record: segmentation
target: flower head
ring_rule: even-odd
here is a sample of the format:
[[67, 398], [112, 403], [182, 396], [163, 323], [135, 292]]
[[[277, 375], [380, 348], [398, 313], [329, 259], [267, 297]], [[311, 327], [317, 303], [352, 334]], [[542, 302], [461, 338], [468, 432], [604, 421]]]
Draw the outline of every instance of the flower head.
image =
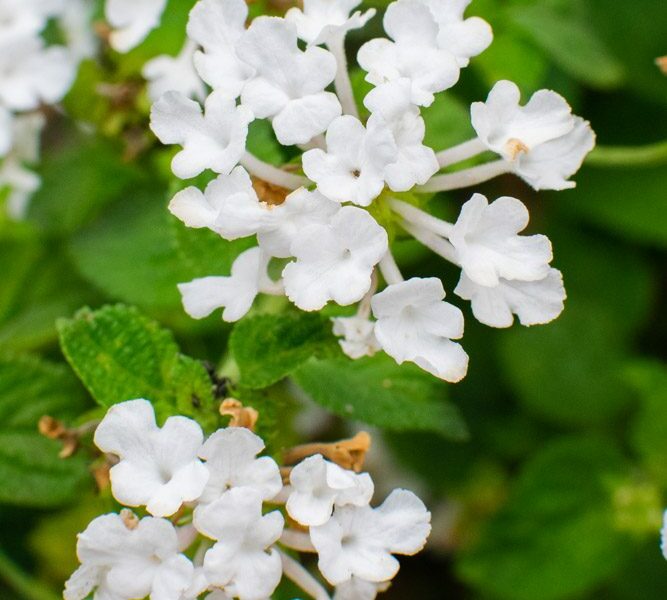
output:
[[381, 349], [374, 333], [375, 324], [367, 318], [360, 316], [354, 316], [352, 317], [341, 317], [333, 318], [333, 334], [339, 336], [343, 336], [339, 343], [344, 353], [351, 358], [356, 359], [365, 356], [371, 356]]
[[188, 42], [177, 56], [161, 55], [152, 59], [145, 64], [141, 73], [148, 82], [148, 90], [151, 100], [156, 101], [165, 93], [171, 91], [178, 92], [187, 97], [199, 100], [205, 100], [207, 93], [203, 82], [194, 68], [193, 57], [197, 46]]

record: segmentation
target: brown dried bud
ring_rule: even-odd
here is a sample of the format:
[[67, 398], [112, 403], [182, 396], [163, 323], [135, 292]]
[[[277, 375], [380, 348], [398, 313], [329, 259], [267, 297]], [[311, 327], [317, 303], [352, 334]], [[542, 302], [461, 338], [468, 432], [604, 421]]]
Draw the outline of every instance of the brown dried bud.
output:
[[362, 470], [366, 454], [370, 448], [372, 440], [369, 433], [361, 431], [352, 438], [331, 443], [314, 443], [297, 446], [287, 451], [284, 455], [284, 464], [293, 465], [310, 456], [318, 454], [344, 468], [358, 472]]
[[244, 427], [254, 432], [259, 415], [258, 411], [251, 407], [244, 407], [241, 402], [233, 398], [227, 398], [222, 403], [219, 410], [222, 416], [231, 416], [229, 426], [234, 427]]

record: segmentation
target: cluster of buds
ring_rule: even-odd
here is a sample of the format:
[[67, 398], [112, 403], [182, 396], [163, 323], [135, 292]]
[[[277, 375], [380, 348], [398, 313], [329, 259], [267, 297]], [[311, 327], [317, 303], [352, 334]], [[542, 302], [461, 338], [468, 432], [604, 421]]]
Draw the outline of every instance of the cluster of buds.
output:
[[[228, 241], [256, 235], [258, 245], [238, 255], [229, 276], [210, 276], [179, 285], [186, 312], [198, 319], [222, 307], [224, 321], [237, 321], [249, 311], [257, 294], [284, 295], [303, 311], [318, 311], [331, 301], [343, 306], [358, 305], [355, 314], [333, 320], [344, 352], [354, 359], [383, 350], [398, 362], [411, 361], [438, 377], [454, 383], [465, 376], [469, 357], [456, 341], [463, 336], [464, 321], [461, 309], [445, 301], [445, 288], [438, 277], [404, 279], [389, 249], [394, 234], [411, 236], [462, 271], [453, 293], [470, 302], [476, 319], [492, 327], [509, 327], [517, 315], [523, 325], [547, 323], [562, 312], [565, 293], [560, 272], [551, 267], [551, 244], [544, 235], [520, 236], [530, 217], [519, 199], [504, 197], [491, 202], [478, 193], [464, 204], [456, 223], [445, 222], [423, 209], [434, 192], [465, 188], [513, 172], [536, 190], [574, 187], [570, 179], [594, 145], [594, 135], [588, 123], [573, 114], [565, 100], [553, 91], [541, 90], [522, 106], [518, 86], [508, 81], [497, 82], [486, 101], [474, 103], [470, 111], [477, 138], [437, 152], [423, 144], [426, 126], [419, 110], [457, 82], [461, 69], [492, 42], [491, 28], [483, 19], [463, 17], [468, 0], [398, 0], [389, 5], [382, 21], [390, 39], [371, 39], [360, 48], [356, 58], [374, 88], [362, 99], [369, 119], [361, 119], [348, 72], [344, 44], [346, 32], [363, 26], [376, 11], [349, 13], [360, 3], [355, 0], [306, 0], [302, 8], [291, 8], [283, 18], [258, 16], [246, 27], [248, 12], [244, 0], [200, 0], [191, 11], [187, 30], [194, 68], [211, 90], [201, 107], [188, 78], [180, 77], [187, 89], [167, 91], [152, 107], [152, 129], [163, 143], [181, 146], [171, 165], [175, 176], [187, 180], [209, 170], [219, 175], [203, 191], [193, 185], [175, 195], [169, 210], [189, 227], [210, 229]], [[302, 150], [301, 158], [281, 167], [264, 163], [245, 149], [249, 125], [256, 119], [269, 119], [278, 143]], [[439, 175], [442, 170], [491, 151], [498, 159]], [[269, 277], [269, 264], [280, 265], [280, 278]]]
[[[157, 426], [152, 404], [140, 398], [112, 406], [94, 433], [95, 444], [114, 459], [109, 474], [113, 496], [126, 507], [144, 507], [148, 515], [140, 518], [128, 509], [95, 518], [78, 538], [77, 551], [81, 564], [66, 584], [64, 600], [84, 600], [94, 590], [94, 600], [133, 600], [149, 596], [151, 600], [192, 600], [207, 592], [209, 600], [268, 600], [285, 575], [316, 600], [330, 599], [329, 589], [297, 560], [299, 553], [317, 553], [320, 574], [333, 588], [336, 600], [373, 600], [379, 592], [387, 588], [400, 567], [394, 554], [413, 555], [422, 549], [431, 530], [429, 513], [420, 499], [408, 490], [395, 489], [379, 507], [370, 506], [375, 487], [369, 474], [360, 472], [370, 442], [367, 433], [337, 444], [300, 446], [286, 453], [285, 462], [293, 466], [281, 468], [270, 456], [257, 456], [264, 450], [263, 440], [248, 428], [230, 425], [205, 438], [197, 422], [182, 416], [169, 417], [161, 428]], [[223, 408], [235, 423], [255, 424], [257, 413], [229, 401]]]
[[[91, 8], [85, 0], [0, 0], [0, 188], [9, 188], [8, 213], [13, 217], [21, 217], [31, 196], [40, 186], [40, 178], [24, 165], [37, 162], [39, 154], [39, 139], [44, 123], [44, 117], [39, 111], [42, 106], [56, 104], [63, 98], [73, 84], [79, 60], [93, 53], [95, 44], [90, 25]], [[55, 19], [67, 45], [48, 45], [41, 35], [48, 23]]]

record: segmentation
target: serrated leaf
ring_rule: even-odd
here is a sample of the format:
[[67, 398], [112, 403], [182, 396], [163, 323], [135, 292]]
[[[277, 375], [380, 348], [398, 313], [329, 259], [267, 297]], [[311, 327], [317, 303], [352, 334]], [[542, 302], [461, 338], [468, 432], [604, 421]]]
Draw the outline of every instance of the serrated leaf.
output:
[[62, 418], [70, 418], [85, 410], [85, 394], [74, 378], [66, 368], [27, 357], [0, 359], [0, 502], [35, 507], [48, 507], [60, 505], [73, 499], [87, 475], [85, 459], [81, 456], [75, 456], [65, 460], [58, 457], [59, 443], [42, 437], [36, 429], [40, 416], [46, 415]]
[[381, 354], [353, 361], [342, 358], [309, 361], [294, 374], [294, 379], [318, 404], [343, 417], [357, 420], [389, 430], [401, 431], [414, 430], [434, 431], [453, 439], [466, 439], [467, 429], [456, 407], [447, 400], [445, 385], [411, 364], [398, 365], [386, 355]]
[[476, 545], [462, 557], [457, 570], [467, 582], [487, 595], [508, 600], [556, 600], [583, 596], [585, 592], [595, 588], [618, 569], [633, 549], [624, 536], [614, 530], [612, 496], [609, 481], [625, 470], [623, 459], [616, 447], [608, 441], [594, 438], [564, 438], [547, 446], [525, 466], [506, 505], [487, 525]]
[[159, 415], [181, 414], [193, 417], [208, 430], [217, 424], [211, 380], [202, 364], [181, 354], [171, 333], [143, 315], [135, 308], [118, 305], [105, 307], [96, 311], [85, 308], [78, 312], [74, 319], [59, 321], [58, 328], [62, 350], [74, 370], [97, 402], [106, 407], [130, 399], [145, 398], [153, 402]]
[[260, 315], [242, 320], [233, 328], [230, 340], [230, 348], [239, 367], [242, 385], [249, 388], [262, 388], [270, 386], [293, 372], [312, 356], [321, 356], [326, 353], [337, 350], [337, 345], [331, 330], [331, 322], [318, 314], [298, 313], [277, 315]]

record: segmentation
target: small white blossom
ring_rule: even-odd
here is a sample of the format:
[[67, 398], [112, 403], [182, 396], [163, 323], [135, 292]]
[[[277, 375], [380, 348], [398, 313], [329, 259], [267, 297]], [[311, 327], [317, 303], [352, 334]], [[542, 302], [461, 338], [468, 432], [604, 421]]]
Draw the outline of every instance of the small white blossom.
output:
[[549, 263], [552, 259], [551, 243], [544, 235], [521, 236], [517, 234], [528, 225], [529, 215], [527, 208], [519, 200], [509, 197], [501, 197], [490, 204], [482, 194], [474, 194], [470, 200], [463, 205], [460, 215], [449, 236], [449, 240], [454, 247], [460, 264], [468, 277], [479, 285], [496, 286], [501, 279], [528, 281], [537, 281], [545, 278], [549, 272]]
[[406, 77], [411, 83], [411, 102], [418, 105], [428, 106], [433, 102], [435, 93], [448, 89], [458, 81], [460, 69], [456, 59], [449, 51], [438, 47], [439, 26], [429, 8], [418, 0], [399, 0], [388, 5], [383, 21], [385, 30], [393, 41], [385, 39], [374, 39], [366, 43], [360, 48], [357, 57], [360, 66], [368, 73], [366, 80], [377, 86]]
[[1, 105], [0, 106], [0, 157], [5, 156], [10, 150], [13, 144], [14, 132], [14, 114]]
[[215, 90], [219, 90], [236, 99], [240, 95], [244, 85], [254, 73], [254, 69], [237, 56], [236, 45], [245, 31], [245, 25], [248, 15], [248, 8], [245, 0], [199, 0], [190, 13], [187, 31], [189, 38], [201, 46], [202, 50], [195, 53], [194, 62], [200, 77]]
[[309, 526], [321, 525], [330, 519], [335, 505], [340, 506], [350, 505], [361, 506], [368, 505], [374, 492], [373, 482], [367, 473], [359, 474], [343, 469], [337, 464], [327, 461], [319, 454], [307, 458], [294, 467], [290, 475], [291, 490], [286, 506], [289, 516], [302, 525]]
[[467, 372], [468, 356], [459, 344], [450, 340], [462, 337], [464, 325], [462, 313], [458, 308], [444, 301], [445, 293], [441, 280], [435, 278], [413, 278], [407, 281], [389, 286], [383, 291], [373, 297], [372, 302], [373, 313], [377, 320], [375, 327], [375, 335], [383, 350], [400, 364], [406, 361], [410, 361], [439, 378], [452, 382], [460, 381]]
[[426, 183], [439, 169], [438, 161], [433, 150], [423, 144], [426, 128], [418, 108], [410, 102], [410, 82], [406, 79], [399, 79], [374, 89], [364, 98], [364, 104], [373, 113], [368, 122], [378, 119], [390, 131], [397, 149], [397, 157], [384, 167], [384, 179], [391, 190], [399, 192], [410, 190], [414, 185]]
[[371, 356], [381, 349], [374, 333], [375, 324], [367, 318], [356, 316], [351, 317], [341, 317], [333, 318], [333, 333], [337, 336], [342, 336], [339, 343], [344, 353], [352, 359], [357, 359], [363, 356]]
[[277, 510], [262, 516], [262, 498], [250, 488], [236, 488], [228, 491], [218, 500], [195, 513], [195, 525], [204, 535], [218, 541], [207, 551], [204, 560], [204, 572], [210, 585], [222, 588], [228, 595], [241, 600], [264, 600], [271, 596], [281, 579], [282, 569], [280, 556], [271, 546], [278, 540], [283, 530], [284, 519]]
[[346, 114], [333, 120], [326, 133], [327, 152], [315, 148], [303, 154], [303, 169], [307, 176], [317, 183], [317, 189], [330, 199], [340, 202], [352, 202], [361, 206], [368, 206], [381, 192], [384, 186], [384, 172], [386, 167], [397, 159], [397, 148], [392, 133], [384, 123], [370, 117], [366, 129], [359, 120]]
[[661, 549], [664, 557], [667, 559], [667, 511], [665, 511], [663, 515], [663, 526], [661, 532]]
[[105, 17], [113, 29], [110, 38], [110, 45], [118, 52], [128, 52], [142, 42], [152, 30], [158, 26], [168, 0], [106, 0], [105, 9]]
[[222, 315], [223, 320], [227, 322], [235, 322], [242, 318], [250, 309], [257, 295], [261, 291], [272, 289], [274, 285], [267, 273], [267, 269], [270, 257], [262, 252], [259, 247], [253, 247], [239, 254], [232, 265], [230, 276], [211, 276], [197, 279], [178, 285], [185, 311], [192, 317], [196, 319], [201, 319], [209, 315], [218, 308], [224, 308]]
[[109, 514], [95, 518], [78, 537], [77, 552], [81, 565], [65, 584], [64, 600], [84, 600], [95, 589], [95, 600], [130, 600], [149, 596], [151, 600], [179, 600], [191, 584], [194, 569], [192, 563], [183, 555], [178, 552], [177, 535], [173, 525], [165, 519], [146, 517], [139, 521], [128, 511], [123, 515]]
[[464, 299], [471, 301], [472, 311], [477, 320], [489, 326], [501, 328], [510, 327], [514, 320], [513, 314], [517, 315], [521, 324], [527, 326], [547, 323], [559, 316], [563, 309], [566, 296], [561, 273], [552, 267], [545, 279], [534, 281], [523, 281], [500, 279], [496, 286], [490, 287], [477, 284], [463, 272], [454, 293]]
[[241, 58], [255, 69], [256, 73], [244, 86], [241, 95], [242, 104], [250, 108], [257, 118], [271, 118], [274, 130], [279, 142], [284, 145], [307, 143], [315, 136], [325, 131], [329, 125], [341, 112], [341, 106], [335, 94], [323, 90], [334, 80], [337, 66], [335, 58], [330, 52], [318, 47], [310, 47], [304, 51], [298, 49], [296, 27], [283, 19], [272, 17], [257, 17], [238, 42], [237, 53]]
[[164, 55], [153, 58], [145, 64], [142, 70], [142, 75], [148, 82], [148, 90], [151, 100], [156, 101], [165, 93], [171, 91], [178, 92], [187, 97], [204, 101], [207, 94], [205, 86], [194, 67], [193, 58], [196, 47], [194, 43], [187, 43], [176, 57]]
[[151, 113], [151, 128], [159, 139], [165, 144], [178, 144], [184, 148], [172, 160], [172, 170], [177, 177], [184, 179], [195, 177], [206, 169], [210, 169], [217, 173], [229, 174], [244, 154], [248, 125], [254, 119], [252, 114], [245, 106], [237, 106], [234, 100], [219, 92], [214, 92], [206, 99], [204, 114], [199, 104], [177, 92], [167, 92], [159, 101], [154, 104]]
[[10, 43], [0, 43], [0, 104], [13, 111], [25, 111], [37, 109], [41, 103], [53, 104], [61, 100], [72, 85], [75, 75], [75, 62], [66, 48], [61, 46], [45, 47], [42, 38], [25, 36]]
[[489, 47], [493, 38], [492, 30], [489, 24], [479, 17], [464, 18], [465, 10], [470, 4], [472, 0], [422, 0], [430, 9], [439, 27], [437, 41], [440, 48], [447, 50], [455, 57], [460, 67], [466, 67], [469, 63], [469, 59], [480, 54]]
[[328, 225], [309, 225], [295, 238], [291, 246], [291, 252], [297, 261], [288, 264], [283, 272], [286, 295], [302, 310], [320, 310], [330, 299], [342, 305], [348, 305], [360, 300], [370, 287], [373, 268], [387, 251], [388, 239], [386, 232], [366, 210], [346, 205], [334, 216]]
[[429, 513], [421, 500], [411, 492], [399, 489], [392, 492], [379, 508], [349, 506], [337, 507], [331, 519], [323, 525], [310, 528], [311, 539], [318, 553], [320, 571], [331, 584], [337, 585], [349, 580], [354, 576], [372, 582], [384, 582], [394, 577], [400, 567], [393, 554], [413, 555], [423, 548], [431, 529]]
[[219, 430], [210, 436], [201, 449], [200, 455], [206, 462], [206, 466], [211, 473], [209, 481], [199, 501], [200, 505], [195, 512], [199, 515], [204, 505], [214, 502], [227, 494], [230, 490], [241, 488], [247, 492], [256, 494], [260, 500], [268, 500], [276, 496], [282, 488], [282, 480], [277, 463], [270, 457], [256, 457], [265, 448], [261, 438], [247, 429], [239, 427], [229, 427]]
[[45, 28], [49, 19], [55, 17], [64, 10], [64, 0], [0, 0], [0, 40], [9, 42], [25, 36], [34, 36]]
[[572, 115], [570, 107], [562, 97], [553, 91], [543, 90], [536, 92], [525, 106], [520, 105], [520, 89], [511, 81], [500, 81], [494, 86], [485, 102], [474, 103], [471, 107], [472, 123], [481, 141], [491, 150], [499, 154], [512, 165], [513, 171], [536, 189], [553, 189], [560, 190], [574, 187], [575, 183], [568, 180], [580, 167], [585, 157], [595, 146], [595, 137], [588, 123]]
[[344, 582], [336, 586], [333, 600], [375, 600], [379, 592], [385, 591], [389, 587], [389, 583], [377, 583], [363, 580], [358, 577], [354, 576], [349, 580]]
[[209, 477], [208, 470], [196, 456], [203, 441], [203, 434], [199, 425], [191, 419], [179, 416], [168, 418], [162, 428], [157, 427], [152, 404], [146, 400], [139, 399], [124, 402], [112, 406], [96, 430], [94, 438], [95, 444], [104, 452], [117, 455], [120, 461], [110, 469], [113, 496], [120, 502], [128, 506], [146, 506], [148, 512], [159, 517], [174, 514], [184, 502], [195, 500], [200, 496]]
[[285, 15], [285, 19], [295, 24], [299, 38], [311, 45], [325, 44], [335, 39], [344, 36], [348, 31], [363, 27], [376, 13], [376, 9], [370, 9], [363, 13], [357, 11], [350, 16], [350, 12], [360, 4], [362, 0], [303, 0], [303, 10], [297, 7], [290, 8]]
[[63, 8], [59, 13], [59, 24], [61, 25], [68, 49], [74, 58], [78, 61], [93, 57], [97, 53], [99, 45], [99, 39], [95, 34], [92, 24], [95, 7], [93, 3], [88, 0], [66, 0]]

